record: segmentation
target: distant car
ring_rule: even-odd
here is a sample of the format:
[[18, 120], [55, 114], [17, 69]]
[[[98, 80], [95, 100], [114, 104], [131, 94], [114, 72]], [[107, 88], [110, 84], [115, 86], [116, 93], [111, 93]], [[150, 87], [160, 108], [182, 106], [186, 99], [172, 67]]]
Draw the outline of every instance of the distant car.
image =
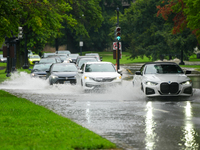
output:
[[58, 50], [60, 51], [56, 51], [56, 54], [67, 54], [68, 55], [72, 53], [68, 50]]
[[55, 55], [55, 53], [43, 53], [42, 58], [45, 58], [51, 55]]
[[41, 59], [39, 55], [29, 55], [28, 60], [28, 61], [30, 65], [34, 65], [35, 63], [39, 63], [40, 59]]
[[50, 67], [52, 64], [53, 63], [48, 63], [42, 64], [38, 63], [37, 65], [36, 63], [31, 71], [31, 75], [30, 73], [31, 77], [37, 78], [46, 79], [46, 76], [47, 72], [45, 71], [48, 71]]
[[192, 96], [193, 92], [193, 88], [191, 79], [185, 75], [191, 73], [191, 71], [186, 71], [186, 73], [184, 73], [180, 66], [175, 63], [171, 62], [153, 62], [151, 63], [146, 63], [141, 67], [140, 71], [136, 71], [132, 82], [135, 87], [140, 87], [140, 88], [147, 97], [168, 96]]
[[49, 71], [47, 71], [47, 78], [49, 79], [49, 83], [50, 85], [57, 84], [75, 84], [77, 83], [77, 79], [76, 78], [78, 70], [77, 69], [74, 63], [55, 63], [57, 64], [52, 64], [52, 66], [51, 66]]
[[63, 62], [60, 56], [56, 54], [54, 55], [50, 55], [46, 58], [56, 58], [59, 62]]
[[87, 90], [100, 89], [104, 88], [108, 86], [112, 86], [121, 85], [122, 81], [121, 76], [116, 70], [113, 64], [109, 62], [87, 62], [82, 65], [80, 70], [78, 72], [78, 82], [80, 83], [84, 90]]
[[79, 70], [83, 64], [87, 62], [97, 62], [99, 61], [95, 58], [84, 58], [80, 59], [80, 60], [77, 65], [76, 65]]
[[0, 55], [0, 62], [5, 63], [7, 62], [7, 58], [5, 57], [2, 56], [4, 55]]
[[98, 60], [98, 61], [102, 61], [102, 57], [100, 57], [98, 53], [86, 53], [85, 56], [96, 56]]
[[78, 56], [76, 62], [76, 66], [78, 66], [79, 62], [82, 58], [94, 58], [98, 61], [99, 61], [97, 57], [95, 56]]
[[66, 62], [69, 63], [70, 62], [68, 58], [68, 55], [66, 54], [56, 54], [51, 56], [59, 56], [62, 62]]
[[42, 58], [39, 63], [61, 63], [61, 60], [56, 58]]
[[76, 63], [77, 57], [80, 55], [78, 54], [69, 54], [69, 57], [68, 57], [71, 63]]

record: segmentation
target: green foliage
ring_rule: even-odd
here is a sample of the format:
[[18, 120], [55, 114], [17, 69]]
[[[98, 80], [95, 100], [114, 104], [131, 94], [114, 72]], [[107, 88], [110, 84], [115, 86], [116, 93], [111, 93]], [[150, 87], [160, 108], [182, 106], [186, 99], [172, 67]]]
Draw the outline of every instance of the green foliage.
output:
[[162, 0], [148, 0], [150, 1], [142, 0], [138, 0], [129, 7], [131, 8], [126, 9], [124, 14], [120, 23], [123, 31], [122, 38], [123, 44], [126, 50], [130, 52], [131, 54], [130, 58], [136, 59], [139, 55], [141, 57], [146, 56], [150, 59], [155, 60], [161, 57], [166, 55], [180, 58], [181, 49], [185, 50], [184, 51], [185, 58], [188, 58], [192, 54], [194, 46], [196, 48], [197, 42], [194, 35], [192, 35], [191, 31], [187, 30], [177, 35], [173, 35], [171, 31], [173, 26], [173, 22], [167, 22], [161, 17], [156, 17], [157, 11], [156, 6], [162, 3]]

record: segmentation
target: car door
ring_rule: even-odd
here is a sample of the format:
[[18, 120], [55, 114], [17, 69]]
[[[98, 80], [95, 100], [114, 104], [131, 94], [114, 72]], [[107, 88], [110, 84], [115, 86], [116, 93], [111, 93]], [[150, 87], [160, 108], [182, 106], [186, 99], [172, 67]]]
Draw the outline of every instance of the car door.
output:
[[140, 69], [140, 70], [135, 72], [135, 74], [133, 78], [133, 81], [132, 82], [134, 86], [141, 86], [141, 82], [143, 77], [143, 74], [145, 69], [145, 65], [143, 65]]

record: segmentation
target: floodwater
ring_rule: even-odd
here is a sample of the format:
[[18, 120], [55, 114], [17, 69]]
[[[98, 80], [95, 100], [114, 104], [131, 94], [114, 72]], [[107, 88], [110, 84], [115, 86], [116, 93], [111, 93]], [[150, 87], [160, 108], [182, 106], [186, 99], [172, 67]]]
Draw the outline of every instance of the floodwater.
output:
[[[131, 80], [124, 80], [122, 86], [113, 87], [101, 92], [84, 93], [79, 85], [71, 86], [73, 85], [58, 85], [50, 86], [46, 80], [31, 78], [29, 74], [21, 72], [23, 73], [12, 75], [11, 80], [5, 82], [0, 85], [0, 89], [3, 89], [17, 96], [25, 98], [36, 104], [41, 105], [55, 112], [56, 113], [66, 117], [115, 143], [120, 147], [127, 150], [187, 150], [196, 150], [200, 149], [199, 141], [200, 129], [200, 90], [195, 88], [194, 96], [186, 99], [179, 98], [161, 99], [148, 99], [142, 94], [141, 90], [132, 86]], [[125, 73], [124, 78], [131, 79], [132, 77]]]

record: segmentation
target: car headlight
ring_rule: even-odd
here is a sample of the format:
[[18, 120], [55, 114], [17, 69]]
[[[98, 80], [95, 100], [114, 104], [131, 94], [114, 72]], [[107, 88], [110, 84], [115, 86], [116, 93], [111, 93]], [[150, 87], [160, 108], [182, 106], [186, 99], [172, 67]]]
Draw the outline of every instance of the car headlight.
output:
[[185, 81], [179, 84], [185, 85], [189, 85], [192, 84], [192, 80], [187, 80], [189, 81]]
[[54, 79], [58, 78], [58, 76], [52, 75], [50, 76]]
[[114, 79], [116, 80], [120, 80], [121, 78], [121, 76], [119, 76]]
[[84, 76], [85, 81], [86, 79], [90, 79], [88, 78], [90, 77]]
[[36, 76], [36, 74], [32, 73], [31, 72], [31, 76], [34, 77]]
[[158, 84], [158, 83], [150, 81], [146, 81], [145, 84], [148, 85], [153, 85], [154, 86]]

